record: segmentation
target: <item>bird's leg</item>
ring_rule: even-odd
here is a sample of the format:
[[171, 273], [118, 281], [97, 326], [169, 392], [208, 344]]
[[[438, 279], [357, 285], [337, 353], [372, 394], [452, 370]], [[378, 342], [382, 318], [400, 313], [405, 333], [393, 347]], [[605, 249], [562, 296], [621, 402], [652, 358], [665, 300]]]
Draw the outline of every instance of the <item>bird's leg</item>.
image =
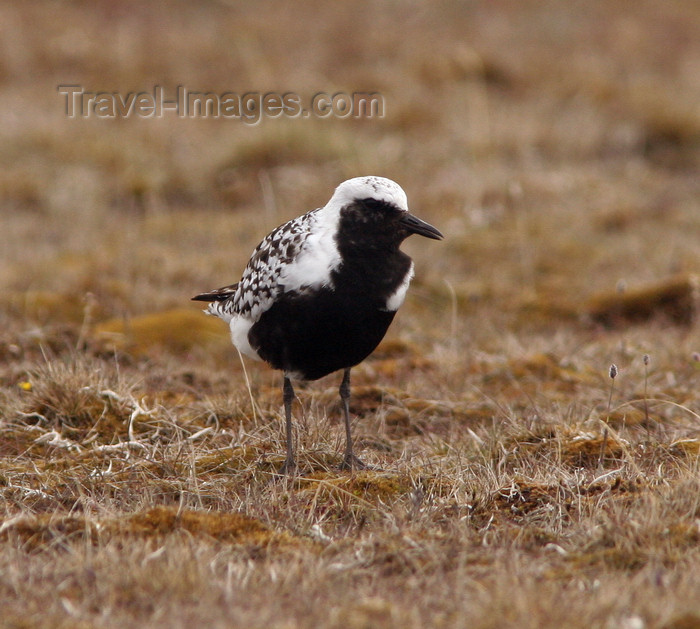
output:
[[283, 387], [283, 398], [285, 414], [286, 428], [286, 457], [285, 461], [279, 470], [279, 474], [287, 474], [291, 472], [297, 467], [294, 459], [292, 435], [292, 403], [295, 396], [293, 387], [290, 379], [285, 375]]
[[354, 454], [351, 430], [349, 406], [350, 392], [350, 367], [344, 370], [343, 379], [339, 388], [339, 394], [342, 402], [346, 434], [346, 446], [344, 459], [340, 469], [366, 469], [367, 465]]

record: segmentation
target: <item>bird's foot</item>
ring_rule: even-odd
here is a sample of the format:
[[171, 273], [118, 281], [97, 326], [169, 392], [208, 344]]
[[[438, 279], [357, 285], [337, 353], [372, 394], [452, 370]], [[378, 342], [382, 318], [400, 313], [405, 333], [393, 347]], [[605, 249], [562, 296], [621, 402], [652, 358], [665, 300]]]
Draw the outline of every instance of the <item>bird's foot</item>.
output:
[[282, 476], [287, 475], [291, 475], [295, 473], [297, 469], [297, 466], [294, 458], [287, 457], [282, 465], [278, 470], [278, 475]]
[[365, 463], [358, 457], [352, 453], [346, 453], [340, 467], [341, 470], [373, 470], [377, 468]]

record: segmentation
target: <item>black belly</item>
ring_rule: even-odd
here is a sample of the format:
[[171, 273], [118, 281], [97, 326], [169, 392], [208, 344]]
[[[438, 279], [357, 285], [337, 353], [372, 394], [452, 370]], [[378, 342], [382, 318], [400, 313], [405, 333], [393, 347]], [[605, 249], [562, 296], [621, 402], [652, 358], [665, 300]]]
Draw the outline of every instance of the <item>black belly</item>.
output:
[[335, 371], [357, 365], [373, 351], [382, 339], [394, 317], [395, 313], [381, 310], [375, 301], [372, 305], [356, 294], [344, 296], [327, 288], [312, 294], [284, 294], [251, 328], [248, 336], [251, 345], [265, 361], [275, 368], [301, 374], [305, 379], [315, 380]]

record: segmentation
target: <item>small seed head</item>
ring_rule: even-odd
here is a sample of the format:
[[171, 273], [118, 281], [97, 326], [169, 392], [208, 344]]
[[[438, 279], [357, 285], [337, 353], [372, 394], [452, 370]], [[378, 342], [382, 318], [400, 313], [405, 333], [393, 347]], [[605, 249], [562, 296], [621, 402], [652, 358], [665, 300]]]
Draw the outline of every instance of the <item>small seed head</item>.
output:
[[611, 363], [609, 371], [609, 375], [611, 379], [615, 379], [618, 374], [618, 369], [616, 365]]
[[648, 366], [650, 362], [650, 357], [648, 354], [644, 354], [643, 357], [643, 361], [645, 366]]

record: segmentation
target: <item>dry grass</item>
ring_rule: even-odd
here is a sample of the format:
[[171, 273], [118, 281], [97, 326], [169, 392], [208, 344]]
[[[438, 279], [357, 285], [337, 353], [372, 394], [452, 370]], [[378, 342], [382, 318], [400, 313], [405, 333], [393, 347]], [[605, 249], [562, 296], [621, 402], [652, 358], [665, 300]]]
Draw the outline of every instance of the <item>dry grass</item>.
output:
[[[108, 2], [4, 3], [0, 15], [8, 37], [0, 63], [0, 202], [2, 206], [0, 297], [0, 626], [17, 628], [170, 627], [573, 627], [686, 629], [700, 626], [700, 338], [698, 330], [700, 99], [700, 12], [694, 2], [586, 3], [537, 2], [285, 4], [272, 0], [261, 5]], [[414, 209], [449, 236], [444, 243], [407, 242], [419, 276], [384, 345], [353, 373], [357, 448], [382, 471], [340, 473], [343, 437], [335, 376], [304, 387], [295, 411], [301, 474], [292, 480], [274, 477], [283, 456], [280, 375], [249, 364], [250, 391], [224, 328], [187, 303], [191, 294], [236, 280], [252, 248], [267, 230], [323, 201], [340, 179], [368, 172], [393, 177], [404, 186]], [[385, 120], [266, 120], [254, 128], [228, 120], [66, 120], [55, 86], [62, 82], [121, 92], [184, 84], [193, 90], [382, 91], [388, 108]]]

